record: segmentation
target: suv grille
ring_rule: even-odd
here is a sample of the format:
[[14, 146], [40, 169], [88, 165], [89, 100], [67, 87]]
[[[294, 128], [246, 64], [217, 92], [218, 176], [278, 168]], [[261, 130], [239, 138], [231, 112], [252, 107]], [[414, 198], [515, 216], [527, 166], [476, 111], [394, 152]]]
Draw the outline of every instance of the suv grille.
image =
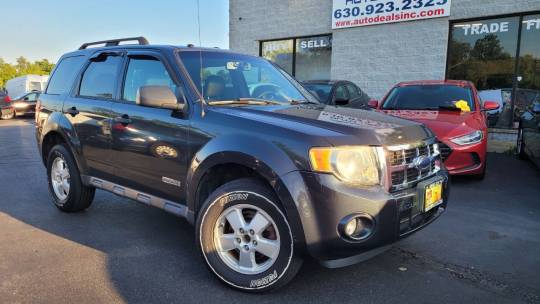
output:
[[[433, 175], [439, 170], [439, 166], [436, 164], [436, 160], [439, 159], [440, 152], [438, 144], [430, 143], [423, 143], [418, 146], [404, 149], [393, 149], [390, 146], [388, 153], [388, 159], [390, 175], [390, 190], [395, 191], [415, 186], [419, 182]], [[414, 162], [415, 159], [422, 156], [428, 159], [429, 163], [424, 168], [417, 166]]]

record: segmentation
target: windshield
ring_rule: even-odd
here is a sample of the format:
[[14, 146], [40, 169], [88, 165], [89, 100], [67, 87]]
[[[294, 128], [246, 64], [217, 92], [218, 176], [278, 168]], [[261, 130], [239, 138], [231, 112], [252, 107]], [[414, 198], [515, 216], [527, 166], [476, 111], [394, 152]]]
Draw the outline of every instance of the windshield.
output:
[[456, 104], [460, 101], [465, 101], [472, 112], [475, 110], [472, 94], [470, 88], [447, 85], [410, 85], [412, 86], [397, 87], [393, 89], [383, 104], [382, 108], [389, 110], [393, 109], [398, 110], [403, 110], [407, 109], [412, 110], [438, 110], [442, 108], [456, 108]]
[[[179, 53], [183, 63], [196, 86], [206, 101], [225, 101], [247, 99], [257, 99], [288, 104], [292, 101], [302, 101], [317, 102], [313, 96], [291, 77], [264, 59], [250, 56], [220, 52], [213, 52], [183, 51]], [[201, 69], [201, 58], [202, 60], [202, 72]]]
[[332, 89], [332, 85], [328, 84], [307, 83], [304, 83], [304, 87], [307, 89], [321, 101], [327, 101]]

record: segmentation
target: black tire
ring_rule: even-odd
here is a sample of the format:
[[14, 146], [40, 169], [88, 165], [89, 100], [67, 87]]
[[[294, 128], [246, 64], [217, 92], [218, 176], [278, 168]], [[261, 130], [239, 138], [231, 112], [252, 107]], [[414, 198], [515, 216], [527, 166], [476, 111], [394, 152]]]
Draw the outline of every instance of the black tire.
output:
[[[269, 188], [253, 179], [243, 178], [225, 184], [217, 189], [207, 198], [198, 214], [196, 228], [197, 245], [210, 270], [223, 282], [233, 288], [247, 292], [266, 292], [280, 287], [288, 283], [297, 273], [301, 267], [303, 260], [296, 253], [293, 235], [288, 221], [281, 208], [278, 200]], [[275, 224], [279, 234], [280, 242], [279, 252], [269, 268], [256, 274], [247, 274], [239, 272], [227, 265], [217, 251], [217, 247], [214, 236], [215, 229], [219, 219], [224, 211], [237, 205], [246, 206], [253, 206], [265, 212]]]
[[516, 146], [518, 158], [522, 160], [526, 160], [528, 158], [525, 151], [525, 144], [523, 140], [523, 129], [521, 123], [520, 124], [518, 130], [518, 137]]
[[[92, 203], [95, 193], [95, 188], [85, 186], [82, 182], [78, 168], [74, 159], [68, 148], [63, 144], [57, 144], [50, 151], [47, 158], [47, 171], [48, 187], [54, 203], [57, 208], [65, 212], [77, 212], [87, 209]], [[70, 187], [66, 198], [60, 198], [55, 192], [53, 186], [53, 182], [51, 177], [52, 167], [57, 158], [61, 158], [64, 162], [69, 172], [69, 183]]]

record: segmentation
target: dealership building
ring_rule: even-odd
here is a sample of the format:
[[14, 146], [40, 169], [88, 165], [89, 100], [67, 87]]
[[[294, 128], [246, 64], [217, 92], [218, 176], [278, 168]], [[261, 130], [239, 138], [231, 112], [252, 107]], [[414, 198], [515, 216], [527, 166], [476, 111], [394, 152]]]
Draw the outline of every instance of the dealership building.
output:
[[[537, 98], [540, 90], [540, 0], [281, 0], [277, 1], [257, 0], [230, 0], [230, 50], [266, 57], [300, 80], [323, 79], [344, 79], [353, 81], [373, 98], [380, 98], [395, 84], [402, 81], [433, 79], [463, 79], [472, 81], [481, 90], [502, 93], [505, 107], [513, 110], [512, 104], [522, 102], [526, 99]], [[509, 117], [499, 123], [498, 127], [515, 127], [511, 113], [507, 110]]]

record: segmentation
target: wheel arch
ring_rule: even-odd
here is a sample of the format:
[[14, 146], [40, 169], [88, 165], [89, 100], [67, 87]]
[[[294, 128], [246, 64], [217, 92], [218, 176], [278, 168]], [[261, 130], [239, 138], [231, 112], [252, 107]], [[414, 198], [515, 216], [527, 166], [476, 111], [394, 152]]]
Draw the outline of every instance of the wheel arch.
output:
[[[219, 150], [210, 151], [203, 149], [196, 154], [189, 168], [187, 179], [187, 189], [186, 202], [190, 214], [188, 220], [195, 222], [198, 210], [211, 192], [221, 185], [232, 180], [247, 177], [255, 178], [272, 190], [288, 218], [297, 243], [305, 243], [303, 230], [297, 208], [292, 197], [280, 176], [293, 171], [299, 170], [291, 159], [280, 149], [263, 144], [259, 140], [257, 144], [264, 153], [255, 155], [233, 150]], [[208, 182], [215, 183], [209, 186]]]
[[66, 144], [73, 156], [81, 174], [85, 174], [86, 170], [86, 163], [82, 155], [82, 149], [80, 141], [76, 132], [72, 124], [60, 113], [56, 112], [51, 114], [42, 128], [42, 137], [40, 147], [40, 151], [43, 163], [46, 164], [48, 154], [54, 145], [62, 143]]

